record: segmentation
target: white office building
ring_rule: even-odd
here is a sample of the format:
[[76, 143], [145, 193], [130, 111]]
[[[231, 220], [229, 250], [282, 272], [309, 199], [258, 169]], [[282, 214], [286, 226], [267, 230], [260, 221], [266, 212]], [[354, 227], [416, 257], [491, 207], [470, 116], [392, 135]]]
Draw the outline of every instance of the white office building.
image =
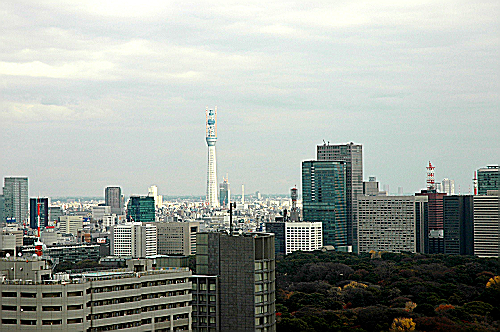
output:
[[312, 251], [320, 249], [323, 245], [322, 228], [322, 222], [285, 222], [285, 245], [286, 254], [289, 254], [295, 251]]
[[487, 191], [488, 195], [484, 195], [474, 196], [474, 255], [481, 257], [500, 257], [500, 201], [498, 191], [492, 191]]
[[144, 224], [140, 222], [131, 222], [121, 225], [116, 225], [112, 227], [111, 234], [111, 253], [115, 256], [124, 256], [137, 258], [157, 255], [157, 227], [153, 224]]

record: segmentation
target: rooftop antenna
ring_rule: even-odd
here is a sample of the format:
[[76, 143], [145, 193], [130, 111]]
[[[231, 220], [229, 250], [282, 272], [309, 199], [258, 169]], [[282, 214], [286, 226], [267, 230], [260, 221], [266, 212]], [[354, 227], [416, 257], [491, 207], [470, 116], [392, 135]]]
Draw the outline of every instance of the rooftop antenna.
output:
[[326, 143], [324, 139], [323, 140], [324, 145], [326, 145]]
[[432, 165], [430, 161], [429, 160], [429, 165], [425, 168], [427, 168], [427, 189], [430, 190], [435, 190], [435, 180], [434, 173], [435, 167], [433, 166]]
[[474, 195], [477, 195], [478, 189], [477, 171], [475, 171], [474, 174], [473, 182], [474, 188]]

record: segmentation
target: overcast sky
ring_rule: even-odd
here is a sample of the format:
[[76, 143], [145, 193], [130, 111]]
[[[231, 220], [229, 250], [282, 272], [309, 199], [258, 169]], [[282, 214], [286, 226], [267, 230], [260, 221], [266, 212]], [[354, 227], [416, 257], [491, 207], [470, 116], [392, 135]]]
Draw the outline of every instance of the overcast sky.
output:
[[218, 107], [217, 164], [219, 183], [227, 172], [233, 193], [240, 194], [243, 183], [246, 192], [287, 193], [292, 186], [301, 186], [301, 161], [315, 158], [315, 147], [324, 140], [333, 143], [363, 143], [365, 180], [373, 174], [394, 193], [401, 186], [407, 194], [425, 187], [427, 162], [436, 165], [436, 180], [454, 179], [463, 193], [468, 193], [474, 170], [500, 161], [500, 1], [483, 1], [206, 1], [4, 0], [0, 2], [0, 176], [29, 176], [30, 196], [102, 195], [107, 185], [121, 185], [125, 194], [147, 194], [147, 187], [155, 183], [163, 195], [204, 194], [206, 190], [207, 149], [205, 139], [205, 107]]

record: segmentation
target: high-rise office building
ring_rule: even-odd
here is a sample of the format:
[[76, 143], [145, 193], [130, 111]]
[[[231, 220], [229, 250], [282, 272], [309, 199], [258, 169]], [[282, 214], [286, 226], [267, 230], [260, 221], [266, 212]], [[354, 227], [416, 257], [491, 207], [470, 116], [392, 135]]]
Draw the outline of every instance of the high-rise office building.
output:
[[346, 144], [337, 144], [333, 145], [329, 144], [317, 145], [317, 160], [340, 161], [344, 161], [346, 166], [346, 191], [347, 213], [347, 244], [352, 245], [354, 250], [356, 250], [357, 232], [357, 196], [363, 194], [363, 173], [362, 150], [362, 144], [355, 144], [351, 142]]
[[500, 190], [500, 166], [487, 166], [486, 168], [482, 168], [478, 169], [477, 173], [478, 187], [478, 195], [487, 195], [488, 190]]
[[428, 190], [423, 190], [419, 193], [416, 193], [415, 196], [428, 196], [427, 208], [426, 233], [428, 238], [426, 242], [428, 243], [425, 248], [425, 253], [435, 254], [444, 253], [444, 229], [443, 206], [443, 199], [446, 195], [446, 193], [437, 193], [435, 189]]
[[379, 182], [376, 181], [376, 177], [372, 177], [371, 175], [368, 182], [364, 181], [363, 184], [363, 195], [370, 196], [378, 196], [379, 194]]
[[123, 207], [124, 207], [121, 187], [115, 186], [105, 187], [105, 205], [111, 207], [111, 213], [119, 215], [123, 214]]
[[326, 161], [302, 161], [302, 184], [303, 218], [305, 222], [321, 222], [323, 226], [323, 246], [333, 246], [338, 250], [348, 250], [347, 227], [346, 178], [346, 161]]
[[3, 193], [5, 201], [5, 218], [15, 218], [17, 222], [24, 222], [28, 217], [28, 206], [29, 202], [28, 197], [28, 177], [5, 177], [4, 182]]
[[157, 232], [158, 254], [163, 255], [182, 255], [187, 256], [196, 254], [196, 235], [200, 230], [200, 222], [159, 222], [154, 224], [157, 226]]
[[441, 188], [440, 192], [445, 193], [448, 195], [455, 195], [455, 181], [447, 178], [446, 178], [441, 181]]
[[219, 195], [220, 205], [221, 207], [225, 207], [229, 205], [230, 201], [230, 185], [227, 178], [223, 178], [223, 182], [221, 184], [220, 182], [219, 191]]
[[482, 195], [474, 196], [474, 249], [474, 255], [481, 257], [500, 257], [500, 200], [499, 191], [495, 191], [491, 190], [487, 195]]
[[40, 227], [43, 228], [48, 226], [49, 218], [49, 199], [45, 197], [46, 198], [30, 198], [30, 228], [37, 229], [38, 225], [38, 210], [40, 213]]
[[397, 253], [404, 252], [417, 252], [417, 234], [416, 230], [418, 226], [417, 221], [415, 202], [416, 200], [415, 196], [358, 196], [358, 252], [370, 252], [371, 250], [393, 252]]
[[63, 216], [59, 217], [59, 221], [58, 223], [61, 233], [66, 234], [72, 234], [76, 236], [77, 235], [79, 231], [83, 230], [83, 217], [81, 216], [70, 216], [66, 215], [68, 216]]
[[208, 148], [207, 182], [207, 193], [206, 200], [210, 207], [218, 207], [219, 203], [217, 189], [217, 180], [216, 157], [216, 151], [215, 147], [217, 139], [217, 108], [214, 110], [208, 110], [208, 107], [206, 110], [206, 141]]
[[274, 235], [265, 233], [253, 233], [231, 236], [225, 233], [198, 233], [197, 240], [196, 269], [197, 276], [192, 276], [193, 286], [193, 331], [276, 331], [275, 298], [275, 268]]
[[150, 196], [131, 196], [127, 205], [127, 220], [130, 222], [155, 222], [155, 204], [154, 197]]
[[110, 249], [113, 256], [127, 256], [137, 258], [157, 255], [157, 230], [156, 223], [145, 224], [138, 222], [132, 222], [124, 224], [112, 226], [111, 235], [111, 247]]
[[473, 214], [473, 196], [469, 195], [449, 195], [443, 197], [444, 229], [444, 254], [461, 255], [474, 255], [474, 234], [473, 223], [474, 219]]
[[278, 221], [276, 222], [266, 222], [265, 224], [266, 232], [274, 234], [275, 238], [275, 253], [283, 255], [285, 254], [289, 254], [296, 251], [312, 251], [321, 249], [323, 246], [323, 226], [321, 222], [286, 222]]
[[150, 196], [154, 197], [155, 205], [156, 208], [158, 209], [162, 207], [163, 203], [163, 196], [158, 194], [158, 189], [156, 185], [153, 185], [148, 188], [148, 196]]

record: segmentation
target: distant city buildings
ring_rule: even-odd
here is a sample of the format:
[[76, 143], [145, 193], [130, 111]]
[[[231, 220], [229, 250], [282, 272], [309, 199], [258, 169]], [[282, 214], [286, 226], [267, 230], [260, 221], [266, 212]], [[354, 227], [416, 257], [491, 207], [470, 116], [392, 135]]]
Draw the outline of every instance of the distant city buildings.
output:
[[345, 174], [346, 183], [347, 220], [347, 245], [351, 245], [356, 252], [357, 230], [357, 197], [363, 194], [363, 169], [362, 146], [361, 144], [348, 143], [346, 144], [337, 144], [331, 145], [328, 141], [328, 144], [318, 145], [317, 148], [317, 160], [320, 161], [324, 160], [333, 161], [345, 161], [346, 175]]
[[105, 205], [110, 207], [111, 209], [111, 213], [119, 215], [123, 214], [123, 210], [124, 206], [122, 192], [121, 187], [115, 186], [105, 187]]
[[227, 207], [230, 202], [230, 185], [227, 178], [223, 178], [223, 182], [219, 184], [219, 198], [220, 202], [219, 202], [221, 207]]
[[370, 175], [368, 183], [367, 181], [363, 182], [363, 195], [370, 196], [378, 196], [379, 194], [379, 182], [376, 181], [376, 177]]
[[439, 188], [438, 187], [438, 192], [445, 193], [448, 195], [455, 195], [455, 181], [447, 178], [444, 178], [441, 182]]
[[130, 222], [156, 222], [155, 213], [155, 204], [154, 197], [150, 196], [139, 196], [135, 195], [131, 196], [127, 205], [127, 220]]
[[323, 246], [333, 246], [338, 250], [343, 250], [347, 251], [347, 213], [346, 180], [346, 163], [343, 161], [333, 161], [302, 161], [302, 192], [303, 218], [305, 222], [320, 222], [323, 226]]
[[160, 209], [162, 207], [163, 203], [163, 196], [158, 194], [158, 189], [156, 185], [153, 185], [148, 188], [148, 196], [152, 196], [154, 199], [155, 203], [155, 207], [156, 209]]
[[18, 222], [25, 222], [28, 217], [28, 177], [5, 177], [4, 180], [3, 192], [4, 200], [4, 212], [5, 218], [14, 218]]

